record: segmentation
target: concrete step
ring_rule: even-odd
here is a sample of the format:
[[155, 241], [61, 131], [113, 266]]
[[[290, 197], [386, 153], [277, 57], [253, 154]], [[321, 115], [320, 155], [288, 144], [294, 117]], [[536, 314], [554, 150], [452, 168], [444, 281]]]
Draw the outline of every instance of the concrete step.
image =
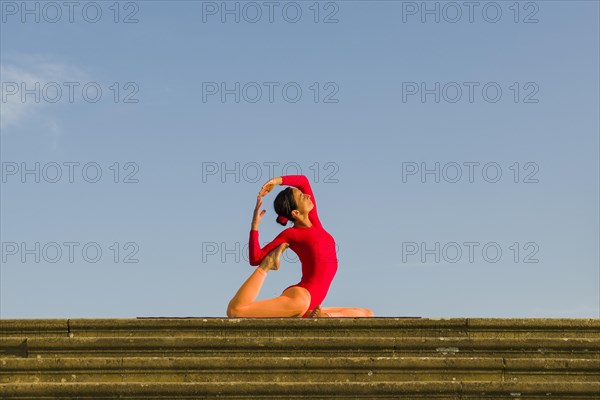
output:
[[254, 318], [244, 319], [210, 318], [141, 318], [121, 319], [0, 320], [0, 399], [295, 399], [431, 399], [435, 400], [490, 399], [600, 399], [600, 319], [506, 319], [344, 318]]
[[384, 357], [405, 356], [438, 357], [469, 356], [490, 357], [499, 356], [508, 357], [547, 358], [551, 353], [553, 357], [566, 358], [598, 358], [600, 354], [600, 339], [584, 338], [573, 338], [477, 339], [450, 337], [403, 338], [383, 337], [238, 337], [208, 337], [204, 338], [182, 337], [47, 337], [33, 337], [22, 339], [11, 338], [0, 340], [0, 353], [7, 357], [50, 357], [147, 356], [201, 356], [212, 357], [222, 355], [251, 357], [256, 356], [274, 355], [291, 357], [296, 356], [361, 356]]
[[60, 382], [74, 383], [89, 382], [226, 382], [369, 382], [441, 381], [550, 382], [600, 382], [600, 359], [575, 360], [546, 358], [526, 359], [463, 357], [450, 358], [428, 357], [224, 357], [155, 357], [19, 358], [3, 359], [0, 375], [0, 383], [17, 383]]
[[384, 382], [366, 383], [344, 382], [318, 383], [241, 382], [231, 383], [63, 383], [12, 384], [10, 385], [0, 384], [0, 395], [4, 399], [75, 398], [79, 399], [96, 398], [158, 399], [176, 399], [253, 398], [269, 398], [326, 399], [373, 399], [377, 398], [458, 400], [470, 398], [485, 399], [577, 399], [594, 400], [600, 392], [600, 383], [556, 383], [552, 382], [534, 383], [492, 382], [429, 381], [431, 382]]
[[204, 318], [148, 318], [126, 319], [8, 319], [0, 320], [0, 338], [19, 337], [51, 336], [60, 337], [137, 337], [166, 336], [189, 337], [299, 337], [303, 336], [370, 337], [441, 337], [498, 338], [556, 337], [563, 338], [600, 338], [600, 319], [517, 319], [461, 318], [438, 319], [428, 318], [369, 318]]

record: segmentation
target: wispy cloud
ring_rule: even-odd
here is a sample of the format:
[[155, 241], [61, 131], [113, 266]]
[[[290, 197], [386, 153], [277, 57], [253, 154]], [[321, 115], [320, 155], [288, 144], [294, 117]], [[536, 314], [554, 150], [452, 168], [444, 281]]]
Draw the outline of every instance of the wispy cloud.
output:
[[[64, 82], [80, 82], [89, 80], [87, 74], [79, 68], [60, 61], [52, 57], [38, 54], [10, 54], [3, 55], [3, 59], [0, 63], [0, 75], [2, 82], [0, 89], [0, 98], [2, 110], [0, 121], [0, 128], [3, 135], [7, 135], [12, 127], [27, 128], [30, 121], [35, 120], [45, 129], [46, 134], [52, 138], [52, 148], [56, 148], [60, 134], [60, 120], [48, 111], [50, 103], [42, 98], [37, 103], [33, 94], [28, 95], [22, 100], [21, 93], [21, 84], [28, 90], [33, 90], [39, 82], [40, 89], [50, 82], [55, 82], [63, 88], [63, 94], [56, 103], [68, 103], [68, 88], [63, 86]], [[18, 86], [18, 92], [11, 95], [9, 90], [13, 89]]]
[[46, 121], [45, 126], [48, 137], [49, 135], [51, 142], [51, 149], [56, 150], [58, 146], [58, 140], [61, 135], [60, 122], [56, 119], [50, 118]]

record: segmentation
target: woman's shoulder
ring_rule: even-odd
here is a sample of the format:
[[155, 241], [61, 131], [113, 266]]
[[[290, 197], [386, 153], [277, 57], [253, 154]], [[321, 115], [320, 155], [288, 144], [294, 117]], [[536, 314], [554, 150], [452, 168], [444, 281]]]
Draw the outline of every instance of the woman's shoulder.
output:
[[282, 236], [289, 237], [294, 237], [296, 233], [296, 229], [292, 226], [289, 226], [291, 227], [288, 227], [282, 231], [281, 231], [280, 235]]

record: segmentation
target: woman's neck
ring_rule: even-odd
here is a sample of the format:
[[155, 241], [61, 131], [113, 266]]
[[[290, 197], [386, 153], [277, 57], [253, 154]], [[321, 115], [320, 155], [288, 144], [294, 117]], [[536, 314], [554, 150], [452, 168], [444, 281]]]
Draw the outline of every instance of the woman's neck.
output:
[[303, 228], [310, 228], [313, 226], [308, 217], [307, 217], [303, 219], [301, 219], [297, 218], [294, 223], [294, 227]]

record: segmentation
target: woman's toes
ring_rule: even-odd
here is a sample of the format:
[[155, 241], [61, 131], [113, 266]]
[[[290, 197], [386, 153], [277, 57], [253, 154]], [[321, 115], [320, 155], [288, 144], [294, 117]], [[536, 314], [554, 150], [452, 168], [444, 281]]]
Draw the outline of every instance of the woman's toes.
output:
[[260, 266], [264, 269], [273, 270], [278, 270], [280, 265], [280, 257], [282, 253], [290, 244], [284, 243], [271, 251], [263, 260]]
[[273, 262], [274, 266], [272, 269], [278, 270], [280, 265], [280, 259], [281, 255], [289, 246], [289, 244], [285, 243], [284, 243], [280, 245], [272, 252], [273, 254]]
[[274, 257], [274, 251], [273, 251], [267, 255], [263, 260], [260, 265], [261, 269], [267, 270], [278, 269], [278, 265], [276, 265]]
[[308, 317], [313, 318], [326, 317], [330, 317], [330, 315], [326, 313], [322, 310], [320, 306], [316, 306], [313, 310], [308, 316]]

